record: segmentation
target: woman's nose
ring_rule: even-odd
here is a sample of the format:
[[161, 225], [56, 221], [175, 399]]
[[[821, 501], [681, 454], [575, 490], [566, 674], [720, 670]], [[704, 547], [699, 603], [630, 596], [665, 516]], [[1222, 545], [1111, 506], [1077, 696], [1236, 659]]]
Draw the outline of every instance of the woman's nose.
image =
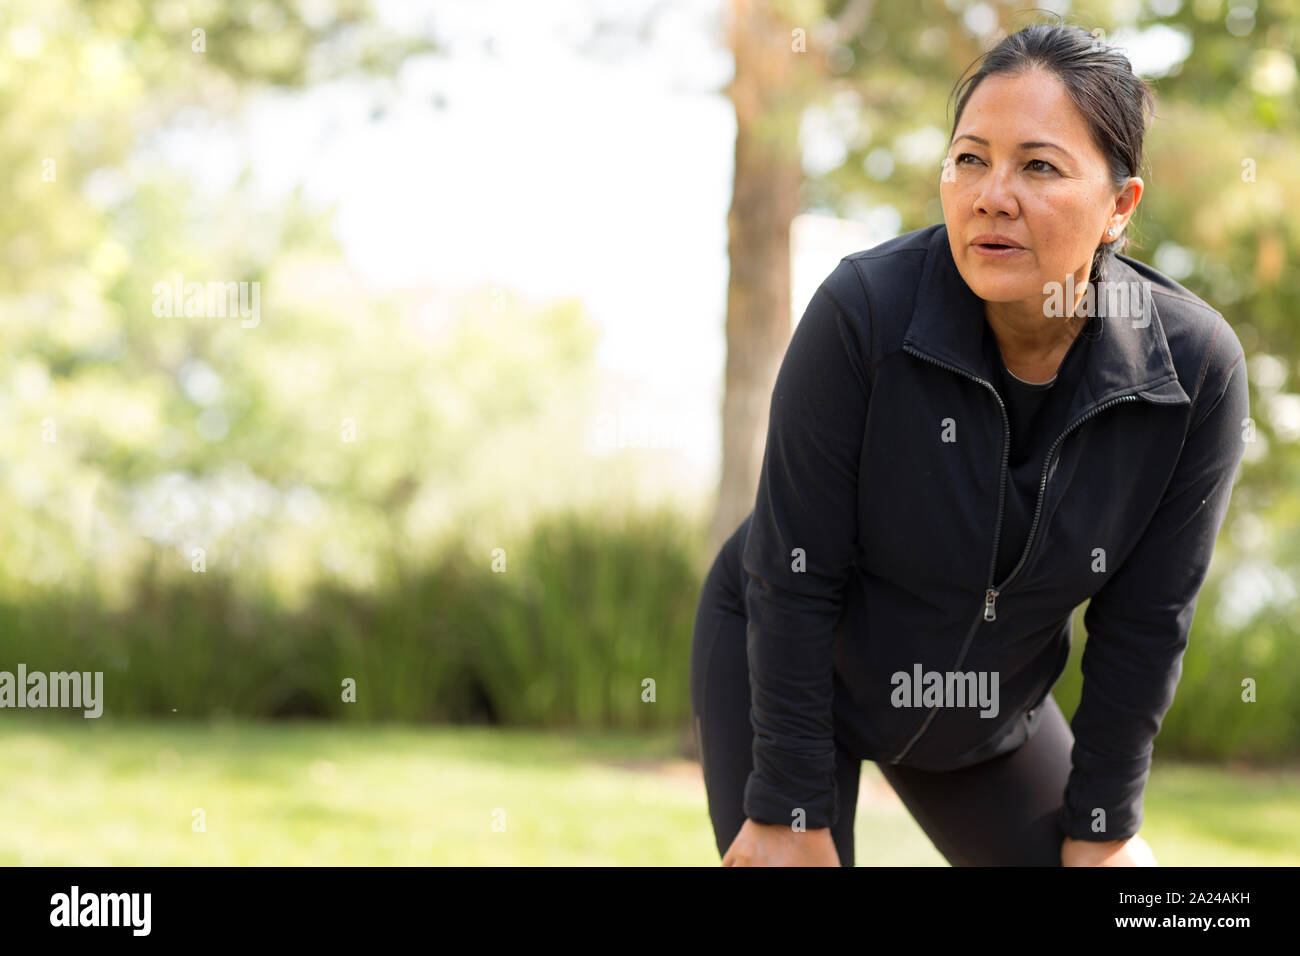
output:
[[1014, 215], [1017, 207], [1016, 199], [1008, 181], [1008, 174], [997, 170], [993, 170], [980, 178], [973, 205], [975, 212], [991, 216], [1001, 211]]

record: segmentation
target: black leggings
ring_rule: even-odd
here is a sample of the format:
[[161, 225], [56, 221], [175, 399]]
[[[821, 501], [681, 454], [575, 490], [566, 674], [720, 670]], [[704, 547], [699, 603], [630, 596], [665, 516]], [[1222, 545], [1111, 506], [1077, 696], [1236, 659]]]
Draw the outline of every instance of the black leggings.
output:
[[[953, 865], [1004, 865], [1059, 866], [1063, 833], [1055, 820], [1071, 767], [1072, 733], [1050, 692], [1041, 705], [1041, 722], [1035, 735], [1018, 749], [974, 766], [947, 772], [931, 772], [879, 762], [879, 770], [937, 849]], [[694, 624], [690, 666], [690, 694], [710, 816], [720, 857], [724, 856], [744, 822], [743, 794], [752, 766], [752, 733], [742, 555], [749, 524], [748, 517], [722, 548], [706, 578]], [[842, 865], [854, 866], [854, 821], [862, 757], [846, 750], [837, 737], [836, 771], [841, 811], [831, 833]]]

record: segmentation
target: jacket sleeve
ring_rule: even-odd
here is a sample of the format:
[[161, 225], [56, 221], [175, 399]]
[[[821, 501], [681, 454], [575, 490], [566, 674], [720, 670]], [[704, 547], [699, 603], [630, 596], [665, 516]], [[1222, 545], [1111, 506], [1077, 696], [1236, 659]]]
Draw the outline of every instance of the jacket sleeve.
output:
[[855, 302], [866, 300], [852, 261], [844, 261], [816, 291], [794, 332], [775, 379], [756, 501], [743, 556], [754, 763], [744, 791], [743, 812], [757, 822], [791, 825], [802, 807], [807, 830], [833, 826], [839, 815], [832, 714], [834, 630], [839, 619], [844, 586], [853, 572], [857, 545], [858, 472], [869, 393], [866, 358], [860, 344], [870, 342], [864, 321], [853, 320], [837, 303], [856, 288]]
[[1105, 841], [1130, 838], [1142, 824], [1142, 801], [1151, 763], [1152, 743], [1173, 700], [1197, 602], [1244, 451], [1244, 420], [1249, 414], [1246, 367], [1239, 342], [1230, 332], [1223, 348], [1230, 354], [1217, 368], [1227, 369], [1225, 385], [1214, 386], [1225, 374], [1209, 375], [1199, 391], [1206, 410], [1193, 412], [1180, 457], [1160, 503], [1137, 545], [1088, 605], [1084, 618], [1087, 637], [1082, 662], [1083, 684], [1081, 700], [1073, 718], [1072, 765], [1059, 818], [1066, 836], [1080, 840]]

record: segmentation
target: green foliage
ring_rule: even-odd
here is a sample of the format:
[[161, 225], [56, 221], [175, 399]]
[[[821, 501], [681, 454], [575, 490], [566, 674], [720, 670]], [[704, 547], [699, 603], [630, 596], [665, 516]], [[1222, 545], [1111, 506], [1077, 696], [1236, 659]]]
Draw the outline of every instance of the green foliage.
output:
[[[627, 521], [623, 528], [603, 528], [592, 519], [570, 514], [535, 528], [525, 549], [480, 599], [484, 638], [471, 641], [473, 670], [502, 719], [509, 723], [624, 728], [672, 726], [689, 722], [689, 642], [700, 585], [689, 546], [690, 536], [677, 518], [666, 514]], [[643, 680], [655, 681], [655, 702], [643, 701]], [[497, 589], [509, 587], [504, 601]]]
[[[9, 545], [0, 557], [0, 588], [16, 596], [28, 587], [87, 585], [93, 577], [122, 574], [145, 557], [138, 536], [160, 539], [161, 529], [140, 520], [140, 496], [165, 478], [209, 486], [224, 474], [247, 487], [259, 479], [285, 494], [349, 478], [338, 438], [339, 418], [373, 413], [362, 434], [383, 434], [376, 421], [428, 433], [430, 411], [408, 402], [399, 415], [371, 412], [385, 397], [359, 396], [353, 368], [339, 366], [338, 354], [373, 360], [372, 371], [400, 389], [428, 372], [429, 351], [381, 301], [347, 312], [349, 296], [336, 294], [335, 308], [311, 311], [314, 297], [297, 290], [340, 266], [327, 211], [310, 208], [295, 195], [269, 206], [254, 196], [245, 177], [224, 194], [201, 197], [190, 172], [171, 162], [160, 144], [179, 127], [204, 125], [211, 141], [232, 136], [229, 122], [250, 96], [273, 87], [295, 88], [328, 79], [390, 75], [406, 56], [433, 48], [425, 36], [393, 37], [374, 19], [368, 4], [353, 0], [232, 2], [20, 0], [0, 12], [0, 170], [13, 187], [0, 218], [0, 307], [0, 505], [8, 517]], [[258, 283], [266, 289], [264, 325], [245, 329], [237, 318], [160, 317], [154, 313], [155, 286], [177, 274], [198, 282]], [[204, 546], [225, 557], [286, 551], [284, 522], [271, 520], [256, 534], [220, 536], [210, 528], [175, 546]], [[347, 512], [400, 480], [392, 457], [372, 454], [337, 510]], [[285, 382], [286, 356], [318, 359], [311, 382]], [[184, 386], [195, 373], [220, 383], [217, 397], [197, 400]], [[285, 465], [293, 460], [321, 467], [308, 477]], [[335, 452], [330, 462], [311, 461], [310, 448]], [[381, 356], [372, 345], [377, 335], [387, 344]], [[200, 528], [172, 528], [182, 536]]]
[[[195, 574], [179, 569], [164, 555], [141, 571], [120, 610], [92, 591], [0, 606], [0, 633], [6, 634], [6, 668], [25, 662], [29, 671], [104, 670], [105, 717], [313, 717], [347, 721], [468, 722], [521, 727], [667, 729], [689, 726], [689, 647], [702, 577], [700, 544], [703, 532], [667, 511], [611, 520], [570, 512], [548, 516], [498, 554], [464, 542], [445, 543], [435, 555], [412, 562], [394, 555], [381, 585], [365, 589], [326, 579], [315, 584], [301, 607], [289, 609], [271, 595], [250, 594], [221, 572]], [[1176, 698], [1156, 743], [1160, 756], [1269, 761], [1290, 759], [1300, 730], [1300, 651], [1286, 638], [1290, 621], [1264, 614], [1244, 634], [1217, 625], [1210, 591], [1202, 597]], [[1084, 634], [1081, 607], [1076, 613], [1072, 658], [1053, 692], [1068, 717], [1078, 704]], [[1241, 679], [1256, 678], [1258, 703], [1243, 703]], [[340, 699], [345, 677], [356, 681], [356, 703]], [[645, 678], [655, 680], [655, 702], [641, 700]]]
[[[448, 546], [426, 564], [411, 567], [396, 557], [386, 583], [365, 590], [329, 580], [319, 581], [302, 607], [291, 611], [270, 597], [249, 595], [224, 573], [179, 571], [165, 555], [142, 570], [121, 610], [93, 592], [59, 593], [0, 606], [0, 632], [7, 634], [5, 670], [24, 662], [29, 671], [104, 671], [104, 716], [313, 717], [363, 721], [489, 721], [505, 725], [636, 729], [677, 727], [689, 722], [689, 641], [700, 584], [695, 559], [699, 538], [670, 513], [651, 514], [610, 526], [572, 513], [550, 517], [502, 556]], [[343, 702], [343, 681], [355, 680], [356, 702]], [[655, 701], [642, 700], [645, 678], [656, 681]]]

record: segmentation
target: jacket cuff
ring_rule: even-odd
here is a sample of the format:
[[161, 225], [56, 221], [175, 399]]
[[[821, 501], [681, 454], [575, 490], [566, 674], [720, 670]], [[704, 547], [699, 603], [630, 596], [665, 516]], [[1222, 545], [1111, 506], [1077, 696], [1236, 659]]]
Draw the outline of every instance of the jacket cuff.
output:
[[1077, 757], [1068, 782], [1057, 818], [1063, 835], [1076, 840], [1102, 842], [1126, 839], [1138, 834], [1143, 820], [1143, 797], [1149, 775], [1150, 755], [1134, 760], [1130, 767], [1121, 771], [1091, 771], [1081, 768]]
[[767, 781], [756, 771], [752, 771], [746, 783], [743, 800], [743, 809], [746, 817], [760, 823], [792, 826], [799, 818], [795, 811], [803, 810], [803, 827], [807, 830], [830, 828], [838, 821], [839, 809], [838, 787], [833, 773], [829, 783], [830, 789], [806, 790], [795, 785], [779, 789]]

